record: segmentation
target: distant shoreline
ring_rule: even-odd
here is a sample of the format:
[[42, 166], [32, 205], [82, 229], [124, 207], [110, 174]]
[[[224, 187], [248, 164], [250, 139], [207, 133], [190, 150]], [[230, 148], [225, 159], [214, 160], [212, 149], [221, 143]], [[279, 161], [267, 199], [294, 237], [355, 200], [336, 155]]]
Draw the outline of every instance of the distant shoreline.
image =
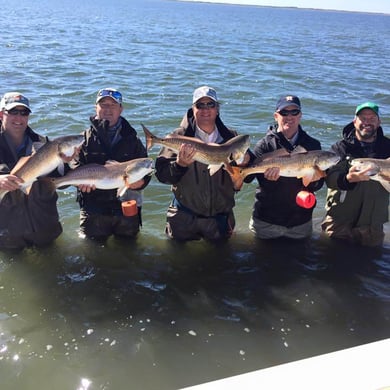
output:
[[285, 9], [308, 10], [317, 11], [330, 12], [351, 13], [355, 13], [375, 15], [380, 15], [389, 16], [390, 14], [385, 12], [367, 11], [357, 11], [347, 10], [329, 9], [311, 8], [291, 6], [282, 6], [262, 5], [246, 4], [242, 4], [228, 3], [223, 1], [219, 1], [211, 2], [207, 0], [168, 0], [168, 1], [189, 3], [187, 2], [212, 4], [227, 5], [244, 6], [249, 7], [266, 8]]

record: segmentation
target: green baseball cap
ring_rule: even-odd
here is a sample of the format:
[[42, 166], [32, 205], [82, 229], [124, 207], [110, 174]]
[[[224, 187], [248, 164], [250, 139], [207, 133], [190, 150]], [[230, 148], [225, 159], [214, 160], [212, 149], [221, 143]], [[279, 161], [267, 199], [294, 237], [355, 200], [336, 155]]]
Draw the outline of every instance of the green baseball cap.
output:
[[355, 115], [358, 115], [359, 112], [364, 109], [370, 109], [375, 112], [376, 115], [379, 116], [379, 109], [378, 105], [372, 102], [366, 102], [357, 106], [355, 111]]

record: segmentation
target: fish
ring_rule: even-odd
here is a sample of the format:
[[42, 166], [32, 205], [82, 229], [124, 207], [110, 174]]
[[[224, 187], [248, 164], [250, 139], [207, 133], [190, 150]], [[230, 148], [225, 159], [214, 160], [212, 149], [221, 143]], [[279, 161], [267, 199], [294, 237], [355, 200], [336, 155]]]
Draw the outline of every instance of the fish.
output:
[[301, 178], [304, 186], [308, 186], [311, 182], [316, 181], [326, 176], [326, 170], [336, 164], [340, 161], [340, 156], [330, 151], [317, 150], [311, 151], [307, 151], [304, 147], [300, 147], [290, 153], [286, 151], [282, 150], [282, 154], [278, 151], [267, 153], [263, 155], [260, 161], [251, 166], [245, 167], [233, 167], [234, 176], [240, 175], [244, 179], [249, 175], [263, 173], [269, 168], [276, 167], [280, 169], [280, 176]]
[[93, 185], [98, 189], [117, 189], [117, 197], [123, 196], [128, 187], [128, 185], [140, 180], [144, 177], [153, 173], [153, 158], [139, 158], [123, 162], [111, 161], [107, 161], [105, 165], [92, 163], [80, 166], [70, 171], [62, 177], [50, 178], [53, 185], [57, 188], [70, 186], [89, 185]]
[[365, 158], [355, 158], [351, 160], [351, 165], [357, 167], [359, 171], [369, 169], [366, 174], [369, 175], [371, 180], [377, 181], [390, 193], [390, 158], [385, 159]]
[[[29, 194], [32, 185], [38, 178], [48, 174], [57, 168], [60, 170], [63, 169], [65, 156], [68, 158], [74, 155], [76, 148], [80, 148], [84, 141], [84, 136], [80, 134], [81, 135], [72, 135], [55, 138], [44, 143], [34, 143], [33, 147], [35, 150], [31, 156], [21, 158], [11, 172], [14, 175], [23, 180], [19, 189], [26, 194]], [[9, 191], [9, 190], [0, 190], [0, 202]]]
[[208, 165], [209, 172], [210, 176], [214, 175], [220, 168], [224, 166], [226, 170], [230, 171], [230, 162], [234, 161], [238, 163], [243, 162], [244, 156], [250, 145], [250, 139], [249, 135], [237, 135], [226, 142], [222, 144], [206, 143], [194, 137], [190, 137], [178, 135], [170, 135], [164, 138], [160, 138], [153, 134], [141, 123], [146, 139], [146, 146], [148, 151], [153, 146], [157, 144], [165, 147], [177, 153], [178, 153], [181, 145], [184, 144], [189, 144], [196, 149], [194, 160]]

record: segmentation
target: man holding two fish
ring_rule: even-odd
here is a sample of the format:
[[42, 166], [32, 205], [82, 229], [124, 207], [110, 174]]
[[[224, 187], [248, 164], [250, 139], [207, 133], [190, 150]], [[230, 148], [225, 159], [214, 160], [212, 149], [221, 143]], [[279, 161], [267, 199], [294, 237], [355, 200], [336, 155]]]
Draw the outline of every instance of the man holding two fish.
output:
[[[49, 141], [35, 132], [29, 127], [28, 122], [31, 111], [29, 100], [19, 92], [9, 92], [4, 95], [0, 104], [0, 242], [0, 248], [11, 249], [21, 249], [30, 245], [42, 246], [51, 243], [62, 233], [57, 207], [57, 194], [54, 188], [43, 181], [36, 181], [37, 177], [52, 174], [60, 166], [70, 161], [76, 156], [83, 141], [83, 136], [66, 136]], [[40, 145], [39, 150], [33, 154], [33, 148]]]

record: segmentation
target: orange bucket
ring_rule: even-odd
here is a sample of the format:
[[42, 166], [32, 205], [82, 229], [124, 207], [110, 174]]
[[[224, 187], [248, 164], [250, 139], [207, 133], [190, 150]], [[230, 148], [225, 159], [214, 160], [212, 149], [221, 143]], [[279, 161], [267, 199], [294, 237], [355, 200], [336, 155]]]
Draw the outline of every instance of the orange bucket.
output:
[[296, 198], [296, 202], [300, 207], [307, 208], [307, 209], [311, 208], [315, 205], [316, 199], [315, 195], [313, 193], [306, 191], [301, 191], [297, 194]]
[[134, 200], [128, 200], [130, 201], [125, 201], [121, 203], [123, 215], [126, 216], [134, 216], [138, 214], [138, 210], [136, 201]]

